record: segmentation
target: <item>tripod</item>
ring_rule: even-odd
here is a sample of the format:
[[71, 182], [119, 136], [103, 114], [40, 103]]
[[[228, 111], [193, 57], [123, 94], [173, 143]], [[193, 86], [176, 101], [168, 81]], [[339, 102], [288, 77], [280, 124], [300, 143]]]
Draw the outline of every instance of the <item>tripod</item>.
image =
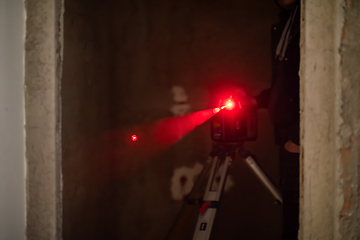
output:
[[[221, 197], [226, 181], [228, 170], [228, 168], [235, 157], [237, 152], [256, 175], [272, 194], [275, 198], [277, 202], [282, 203], [282, 198], [280, 193], [278, 190], [257, 164], [248, 151], [242, 148], [242, 143], [238, 143], [236, 144], [215, 144], [208, 160], [188, 196], [186, 203], [188, 205], [197, 206], [197, 204], [201, 203], [198, 218], [193, 236], [193, 240], [207, 240], [209, 239], [217, 211], [219, 207]], [[181, 239], [182, 228], [186, 227], [189, 223], [182, 215], [189, 218], [189, 217], [193, 212], [193, 210], [187, 210], [185, 204], [180, 215], [175, 223], [166, 239], [170, 240]], [[202, 188], [206, 180], [208, 176], [206, 186], [202, 201], [201, 202], [199, 193], [203, 193]], [[216, 176], [219, 172], [220, 176]]]
[[[282, 198], [280, 193], [250, 155], [247, 151], [242, 148], [242, 145], [215, 145], [215, 148], [211, 155], [207, 164], [211, 164], [211, 168], [203, 199], [203, 203], [200, 209], [198, 219], [193, 237], [193, 240], [205, 240], [209, 239], [219, 204], [226, 180], [228, 167], [235, 156], [236, 150], [238, 151], [247, 164], [278, 201], [282, 203]], [[223, 166], [220, 170], [220, 180], [217, 188], [213, 188], [217, 168], [221, 165], [221, 161], [224, 157]]]

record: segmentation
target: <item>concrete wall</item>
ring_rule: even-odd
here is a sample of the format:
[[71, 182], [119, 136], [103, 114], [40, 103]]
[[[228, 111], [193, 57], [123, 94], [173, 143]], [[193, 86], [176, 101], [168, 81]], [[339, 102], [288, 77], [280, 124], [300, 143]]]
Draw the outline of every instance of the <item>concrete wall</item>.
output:
[[[68, 11], [65, 21], [65, 54], [63, 99], [64, 109], [63, 114], [64, 225], [64, 239], [161, 239], [165, 234], [182, 203], [170, 199], [170, 180], [173, 170], [182, 166], [193, 166], [195, 161], [205, 160], [209, 147], [208, 128], [204, 125], [175, 145], [150, 157], [124, 152], [123, 132], [131, 126], [172, 115], [170, 109], [173, 104], [171, 89], [173, 85], [182, 85], [187, 92], [191, 111], [206, 107], [200, 100], [212, 95], [212, 88], [225, 79], [243, 83], [253, 93], [261, 90], [254, 86], [261, 82], [261, 88], [269, 85], [270, 69], [265, 60], [270, 48], [261, 44], [252, 49], [253, 42], [269, 39], [264, 26], [252, 19], [263, 19], [266, 23], [276, 21], [270, 6], [247, 2], [227, 1], [223, 3], [195, 1], [172, 3], [132, 1], [117, 2], [79, 1], [66, 2]], [[359, 4], [354, 1], [309, 1], [303, 4], [301, 80], [301, 106], [302, 182], [300, 239], [359, 239], [359, 193], [358, 189], [359, 151], [359, 76], [358, 72], [359, 56]], [[61, 17], [61, 2], [43, 1], [28, 1], [26, 6], [28, 18], [27, 27], [25, 78], [26, 89], [27, 155], [28, 167], [27, 234], [29, 239], [53, 239], [61, 237], [61, 172], [59, 166], [59, 115], [57, 98], [61, 51], [59, 21]], [[279, 209], [269, 204], [271, 198], [241, 162], [235, 162], [230, 173], [234, 176], [235, 187], [224, 195], [224, 204], [213, 233], [216, 239], [264, 239], [270, 236], [279, 237]], [[246, 146], [258, 156], [261, 166], [276, 179], [275, 147], [264, 148], [271, 134], [269, 122], [260, 123], [260, 141]], [[266, 112], [260, 112], [260, 119], [266, 119]], [[246, 35], [237, 31], [241, 26]], [[249, 8], [258, 10], [255, 15]]]
[[17, 239], [25, 239], [25, 213], [26, 209], [25, 204], [25, 150], [24, 109], [24, 96], [23, 98], [24, 84], [24, 26], [25, 18], [23, 1], [7, 1], [2, 0], [0, 3], [0, 137], [0, 240]]
[[342, 195], [340, 218], [340, 233], [341, 239], [360, 239], [360, 213], [359, 209], [360, 203], [359, 179], [360, 163], [360, 109], [359, 105], [360, 99], [360, 73], [358, 67], [360, 63], [360, 30], [359, 26], [360, 18], [360, 5], [359, 1], [347, 1], [341, 4], [344, 9], [344, 23], [341, 34], [341, 46], [340, 50], [341, 58], [341, 86], [342, 96], [341, 94], [342, 109], [341, 116], [343, 121], [340, 128], [341, 146], [341, 158], [340, 165], [341, 174], [340, 179]]
[[[270, 25], [276, 22], [279, 10], [273, 2], [231, 1], [119, 1], [65, 1], [64, 36], [64, 63], [62, 87], [63, 114], [62, 119], [63, 127], [64, 219], [64, 239], [164, 239], [183, 202], [171, 199], [171, 179], [175, 169], [183, 167], [193, 167], [196, 162], [205, 163], [211, 148], [209, 124], [203, 125], [172, 146], [155, 152], [145, 148], [136, 149], [127, 145], [127, 133], [137, 130], [136, 126], [150, 126], [156, 120], [173, 116], [171, 109], [176, 103], [172, 90], [175, 85], [183, 87], [187, 96], [184, 103], [190, 107], [188, 113], [213, 107], [215, 97], [229, 86], [244, 86], [254, 95], [270, 85]], [[280, 218], [281, 208], [275, 204], [272, 197], [251, 172], [244, 163], [239, 160], [231, 166], [230, 174], [234, 182], [234, 187], [224, 195], [224, 201], [214, 233], [215, 239], [263, 239], [269, 236], [279, 238], [281, 229]], [[256, 155], [260, 165], [277, 182], [277, 149], [273, 143], [272, 129], [267, 112], [259, 111], [259, 140], [254, 143], [246, 143], [246, 147]]]
[[358, 1], [322, 1], [321, 5], [316, 1], [304, 1], [302, 12], [301, 71], [301, 138], [302, 152], [301, 156], [302, 176], [301, 223], [300, 239], [360, 239], [359, 222], [359, 143], [359, 95], [360, 91], [358, 67], [360, 63], [359, 55], [360, 45], [358, 40], [360, 36], [359, 27], [359, 16], [360, 6]]
[[62, 1], [40, 0], [38, 1], [25, 1], [26, 15], [25, 64], [25, 86], [26, 148], [27, 170], [26, 186], [27, 220], [26, 231], [28, 240], [35, 239], [61, 239], [62, 230], [61, 183], [61, 162], [60, 133], [61, 129], [60, 118], [61, 107], [59, 94], [61, 73], [62, 39], [61, 29], [62, 19]]
[[85, 0], [83, 1], [65, 1], [64, 28], [64, 62], [62, 86], [62, 101], [63, 107], [62, 118], [63, 128], [62, 141], [63, 145], [64, 201], [63, 209], [64, 215], [64, 239], [117, 239], [118, 219], [119, 215], [118, 210], [122, 198], [120, 194], [121, 186], [115, 182], [117, 176], [112, 172], [115, 164], [104, 149], [110, 144], [106, 132], [113, 128], [114, 116], [117, 110], [114, 91], [116, 90], [114, 72], [116, 67], [113, 54], [116, 48], [114, 34], [112, 27], [115, 23], [113, 8], [109, 1]]
[[336, 61], [336, 42], [333, 40], [336, 35], [336, 18], [334, 18], [336, 6], [329, 0], [326, 5], [317, 5], [315, 1], [310, 1], [303, 4], [303, 26], [301, 48], [301, 88], [302, 92], [301, 99], [301, 135], [303, 175], [303, 183], [302, 187], [303, 191], [301, 226], [302, 230], [302, 235], [301, 239], [334, 239], [334, 234], [337, 230], [336, 223], [333, 217], [336, 210], [334, 199], [336, 189], [334, 180], [336, 172], [336, 159], [339, 157], [336, 136], [338, 129], [338, 124], [336, 121], [339, 115], [339, 110], [336, 103], [338, 99], [336, 88], [338, 64]]

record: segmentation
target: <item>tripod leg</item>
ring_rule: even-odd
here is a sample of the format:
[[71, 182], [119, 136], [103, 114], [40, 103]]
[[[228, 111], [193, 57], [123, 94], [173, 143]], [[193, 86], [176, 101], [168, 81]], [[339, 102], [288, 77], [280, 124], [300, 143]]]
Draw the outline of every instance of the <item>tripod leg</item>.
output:
[[194, 222], [198, 213], [198, 206], [199, 202], [203, 199], [204, 193], [204, 187], [207, 183], [208, 176], [210, 173], [211, 167], [214, 159], [210, 156], [203, 168], [194, 185], [177, 217], [172, 226], [165, 239], [168, 240], [182, 240], [190, 228]]
[[247, 164], [252, 170], [255, 174], [268, 189], [279, 202], [282, 203], [282, 198], [281, 194], [271, 181], [258, 165], [252, 157], [248, 154], [241, 153], [244, 159]]
[[214, 191], [212, 188], [215, 178], [217, 167], [220, 162], [219, 158], [216, 156], [213, 161], [212, 164], [208, 181], [205, 191], [204, 198], [204, 204], [207, 204], [204, 210], [203, 206], [199, 215], [194, 234], [193, 240], [206, 240], [210, 238], [210, 236], [217, 209], [222, 193], [226, 180], [228, 167], [232, 159], [228, 155], [225, 159], [223, 168], [221, 170], [221, 176], [218, 188]]

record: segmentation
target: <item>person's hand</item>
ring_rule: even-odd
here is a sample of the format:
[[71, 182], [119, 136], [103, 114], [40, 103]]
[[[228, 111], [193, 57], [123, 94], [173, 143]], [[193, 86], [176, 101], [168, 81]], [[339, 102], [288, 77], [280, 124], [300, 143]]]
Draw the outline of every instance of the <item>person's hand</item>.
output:
[[284, 147], [288, 152], [295, 153], [300, 153], [300, 146], [294, 143], [290, 140], [289, 140], [285, 143]]

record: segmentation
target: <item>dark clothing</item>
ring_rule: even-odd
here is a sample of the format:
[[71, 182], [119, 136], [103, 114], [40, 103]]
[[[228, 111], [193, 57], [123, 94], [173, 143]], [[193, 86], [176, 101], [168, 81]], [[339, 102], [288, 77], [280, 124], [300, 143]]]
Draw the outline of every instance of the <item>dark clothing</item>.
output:
[[294, 153], [288, 152], [282, 145], [280, 152], [279, 158], [280, 168], [280, 176], [281, 180], [280, 184], [282, 193], [283, 204], [282, 205], [282, 227], [283, 229], [282, 240], [298, 240], [299, 220], [299, 196], [300, 198], [299, 190], [300, 186], [299, 185], [299, 153]]
[[280, 15], [281, 23], [272, 26], [272, 65], [273, 67], [272, 82], [271, 88], [263, 91], [259, 96], [255, 97], [258, 103], [258, 108], [268, 108], [269, 112], [275, 131], [275, 143], [281, 145], [290, 140], [299, 146], [299, 75], [300, 51], [299, 44], [300, 36], [299, 32], [300, 28], [300, 15], [298, 11], [291, 29], [290, 30], [290, 37], [284, 59], [280, 60], [277, 58], [275, 53], [288, 17], [289, 17], [289, 12], [283, 11]]
[[283, 199], [283, 240], [295, 240], [299, 238], [297, 238], [299, 226], [299, 153], [294, 153], [288, 152], [283, 146], [280, 151], [280, 164], [281, 180], [281, 184]]
[[299, 145], [299, 76], [300, 50], [299, 46], [300, 34], [300, 10], [298, 9], [293, 19], [292, 25], [288, 25], [289, 37], [287, 38], [285, 50], [282, 55], [276, 54], [276, 50], [280, 48], [284, 38], [282, 33], [288, 31], [283, 31], [292, 13], [283, 10], [280, 15], [280, 23], [272, 26], [272, 56], [273, 64], [272, 84], [270, 89], [266, 89], [256, 98], [259, 108], [268, 107], [270, 117], [274, 126], [275, 134], [275, 143], [282, 146], [279, 154], [281, 186], [283, 199], [283, 240], [297, 240], [299, 225], [299, 153], [289, 153], [283, 146], [289, 140], [298, 145]]

